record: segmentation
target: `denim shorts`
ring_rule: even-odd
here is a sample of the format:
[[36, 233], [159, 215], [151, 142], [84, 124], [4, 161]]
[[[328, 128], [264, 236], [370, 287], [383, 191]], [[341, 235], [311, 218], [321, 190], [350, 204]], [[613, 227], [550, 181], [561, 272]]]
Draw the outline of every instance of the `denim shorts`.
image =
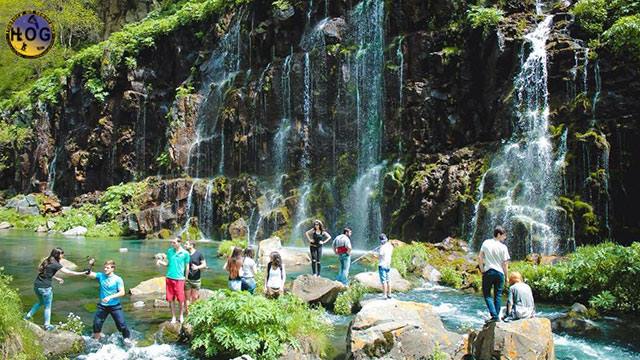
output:
[[389, 281], [389, 274], [388, 276], [390, 269], [388, 268], [384, 268], [380, 266], [378, 268], [379, 277], [382, 284], [390, 282]]

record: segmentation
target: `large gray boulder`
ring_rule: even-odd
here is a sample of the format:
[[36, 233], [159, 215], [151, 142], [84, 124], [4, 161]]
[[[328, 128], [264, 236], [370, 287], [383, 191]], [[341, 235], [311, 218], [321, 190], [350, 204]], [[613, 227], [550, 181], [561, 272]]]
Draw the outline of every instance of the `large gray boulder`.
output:
[[500, 360], [516, 359], [527, 360], [555, 360], [554, 346], [550, 320], [545, 318], [531, 318], [506, 323], [504, 322], [497, 322], [488, 324], [478, 333], [471, 333], [470, 340], [473, 344], [473, 355], [480, 360], [491, 360], [495, 359]]
[[[378, 272], [364, 272], [358, 274], [354, 276], [354, 280], [359, 283], [368, 288], [374, 289], [382, 293], [382, 286], [379, 277]], [[389, 273], [389, 280], [392, 292], [393, 291], [405, 292], [410, 290], [412, 286], [410, 282], [404, 279], [400, 274], [396, 268], [392, 268]]]
[[0, 222], [0, 230], [7, 229], [11, 228], [13, 225], [8, 222], [4, 221], [6, 222]]
[[31, 322], [27, 321], [28, 328], [32, 330], [36, 336], [38, 343], [42, 346], [44, 353], [46, 359], [65, 358], [83, 352], [85, 348], [85, 343], [83, 337], [72, 332], [60, 330], [45, 331], [37, 325]]
[[392, 300], [370, 300], [363, 302], [361, 311], [356, 314], [349, 327], [347, 338], [347, 355], [349, 359], [428, 359], [433, 356], [437, 349], [451, 358], [460, 359], [465, 352], [466, 344], [464, 336], [446, 330], [440, 318], [430, 304]]
[[310, 264], [311, 262], [310, 256], [308, 252], [304, 250], [285, 248], [282, 245], [279, 237], [272, 237], [259, 242], [258, 255], [258, 261], [263, 266], [267, 266], [271, 252], [275, 251], [279, 252], [282, 258], [285, 268], [290, 267], [302, 266]]
[[313, 304], [319, 303], [326, 307], [329, 307], [333, 305], [339, 293], [347, 289], [342, 283], [324, 278], [307, 274], [298, 276], [293, 282], [292, 293], [306, 302]]
[[83, 236], [87, 233], [88, 229], [86, 227], [82, 226], [76, 226], [64, 232], [63, 231], [63, 235], [68, 236]]

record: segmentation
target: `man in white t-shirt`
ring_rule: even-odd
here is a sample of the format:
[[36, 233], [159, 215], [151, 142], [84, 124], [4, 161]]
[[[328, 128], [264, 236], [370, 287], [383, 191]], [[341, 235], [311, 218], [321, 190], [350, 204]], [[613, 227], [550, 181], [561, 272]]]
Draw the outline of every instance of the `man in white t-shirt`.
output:
[[[503, 288], [505, 281], [505, 274], [508, 274], [508, 262], [510, 259], [508, 248], [503, 243], [506, 238], [506, 232], [501, 226], [497, 226], [494, 230], [494, 238], [485, 240], [482, 245], [478, 258], [479, 265], [482, 272], [482, 290], [484, 299], [491, 316], [488, 322], [499, 321], [499, 314], [501, 307], [501, 299]], [[492, 288], [494, 292], [493, 297], [491, 295]]]
[[380, 279], [382, 286], [383, 292], [383, 296], [387, 299], [391, 298], [389, 278], [389, 272], [391, 267], [391, 263], [393, 251], [393, 246], [388, 240], [387, 236], [384, 234], [380, 234], [379, 238], [381, 245], [378, 251], [379, 265], [378, 270]]

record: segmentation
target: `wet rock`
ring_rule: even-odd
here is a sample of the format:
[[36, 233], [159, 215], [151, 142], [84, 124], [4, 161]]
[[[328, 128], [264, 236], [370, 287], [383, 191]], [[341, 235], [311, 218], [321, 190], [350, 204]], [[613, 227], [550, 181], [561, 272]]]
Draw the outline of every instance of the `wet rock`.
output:
[[33, 331], [36, 336], [37, 342], [43, 347], [45, 358], [49, 359], [58, 358], [62, 358], [78, 354], [84, 351], [85, 347], [84, 339], [80, 335], [67, 331], [61, 330], [45, 331], [37, 325], [31, 322], [27, 321], [28, 327]]
[[229, 225], [228, 230], [232, 240], [241, 239], [246, 239], [248, 231], [248, 227], [246, 222], [243, 218], [239, 218], [239, 219], [235, 221]]
[[66, 259], [61, 259], [60, 262], [61, 265], [66, 268], [70, 270], [74, 270], [75, 271], [78, 267], [76, 264]]
[[157, 333], [156, 334], [156, 340], [159, 343], [175, 343], [184, 341], [188, 338], [186, 326], [180, 322], [172, 323], [170, 321], [166, 321], [161, 324]]
[[293, 282], [292, 293], [306, 302], [312, 304], [319, 303], [326, 307], [334, 306], [333, 305], [339, 293], [347, 289], [341, 282], [339, 282], [330, 280], [326, 278], [306, 274], [297, 277]]
[[4, 229], [8, 229], [12, 227], [12, 226], [13, 225], [8, 222], [0, 222], [0, 230]]
[[266, 266], [270, 260], [269, 255], [270, 257], [271, 252], [275, 251], [279, 252], [286, 267], [291, 267], [307, 265], [311, 262], [310, 256], [305, 250], [290, 249], [282, 247], [281, 241], [279, 237], [271, 237], [273, 238], [266, 239], [259, 242], [258, 253], [258, 258], [261, 265]]
[[464, 345], [464, 336], [446, 330], [440, 318], [430, 304], [400, 301], [393, 299], [391, 300], [371, 300], [363, 302], [363, 307], [356, 315], [350, 325], [347, 337], [347, 354], [350, 359], [429, 359], [438, 348], [453, 357]]
[[570, 311], [579, 314], [585, 314], [588, 312], [588, 308], [584, 305], [579, 303], [574, 303], [570, 309]]
[[17, 212], [21, 215], [39, 215], [40, 213], [40, 211], [38, 207], [36, 206], [30, 206], [26, 207], [18, 207], [16, 208]]
[[171, 206], [167, 203], [162, 205], [145, 209], [131, 216], [129, 222], [134, 224], [134, 228], [130, 225], [130, 229], [140, 234], [149, 234], [165, 229], [173, 228], [177, 223], [177, 215], [172, 210]]
[[441, 273], [434, 267], [430, 265], [427, 265], [422, 269], [421, 276], [424, 280], [435, 283], [439, 282], [441, 277]]
[[287, 2], [285, 3], [286, 7], [278, 7], [273, 9], [273, 13], [276, 19], [280, 21], [282, 21], [286, 20], [290, 18], [295, 14], [295, 10], [293, 6]]
[[165, 277], [156, 277], [151, 279], [144, 281], [129, 290], [129, 293], [133, 296], [140, 296], [158, 294], [164, 294], [166, 291], [166, 282]]
[[344, 32], [347, 30], [347, 24], [343, 18], [331, 18], [322, 23], [320, 29], [326, 37], [335, 39], [339, 42], [342, 41]]
[[133, 307], [136, 308], [144, 308], [145, 306], [145, 302], [143, 301], [137, 301], [133, 303]]
[[545, 318], [534, 318], [505, 323], [506, 322], [491, 323], [487, 325], [478, 333], [472, 333], [470, 337], [473, 341], [474, 356], [479, 359], [498, 359], [503, 360], [512, 359], [535, 360], [550, 360], [555, 359], [554, 346], [550, 320]]
[[[49, 230], [46, 225], [40, 225], [36, 228], [35, 232], [41, 233], [45, 233], [49, 231]], [[2, 224], [0, 224], [0, 229], [2, 228]]]
[[70, 236], [84, 236], [87, 232], [88, 231], [86, 227], [82, 226], [76, 226], [64, 232], [63, 231], [63, 235]]
[[[354, 280], [360, 283], [366, 287], [377, 290], [381, 292], [382, 288], [379, 277], [378, 272], [364, 272], [355, 275]], [[396, 268], [392, 268], [389, 273], [390, 286], [392, 291], [396, 291], [405, 292], [410, 290], [412, 286], [410, 282], [404, 279], [400, 274]]]
[[467, 242], [462, 240], [451, 237], [447, 237], [441, 242], [433, 244], [434, 247], [440, 250], [445, 251], [450, 251], [448, 252], [454, 251], [467, 252], [469, 251], [469, 247]]
[[597, 325], [590, 317], [588, 308], [580, 303], [574, 303], [567, 313], [551, 320], [552, 328], [554, 332], [582, 336], [597, 336], [601, 334], [601, 330]]

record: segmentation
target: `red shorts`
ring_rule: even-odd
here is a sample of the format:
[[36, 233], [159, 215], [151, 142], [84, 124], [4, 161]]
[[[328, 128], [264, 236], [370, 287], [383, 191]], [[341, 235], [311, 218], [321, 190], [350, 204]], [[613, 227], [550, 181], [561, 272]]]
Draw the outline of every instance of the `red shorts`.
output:
[[185, 294], [184, 290], [185, 280], [177, 280], [166, 278], [166, 301], [172, 301], [176, 300], [180, 302], [185, 302]]

